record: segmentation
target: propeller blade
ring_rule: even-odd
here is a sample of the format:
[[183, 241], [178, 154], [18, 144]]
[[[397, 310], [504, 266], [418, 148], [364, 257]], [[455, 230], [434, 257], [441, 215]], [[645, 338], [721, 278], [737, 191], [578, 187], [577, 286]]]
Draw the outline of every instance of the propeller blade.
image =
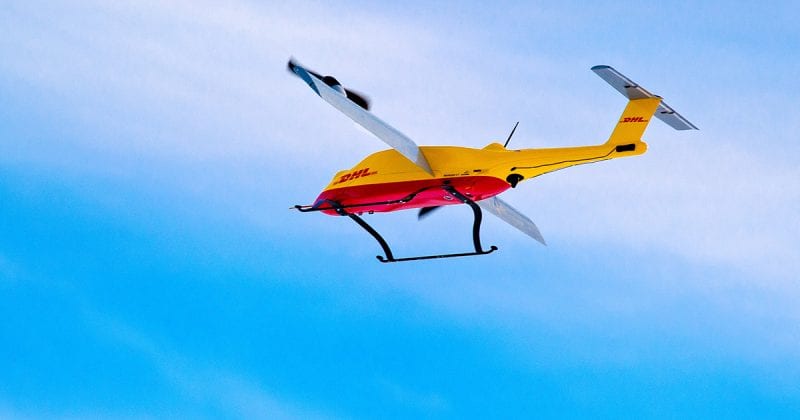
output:
[[496, 197], [492, 198], [480, 201], [478, 204], [481, 208], [491, 213], [531, 237], [544, 245], [547, 245], [537, 226], [526, 216], [503, 201]]
[[[330, 76], [323, 76], [318, 73], [298, 65], [294, 60], [292, 57], [287, 63], [287, 70], [294, 75], [303, 79], [300, 72], [296, 71], [296, 68], [300, 67], [309, 74], [325, 82], [328, 86], [332, 86], [333, 83], [339, 84], [339, 82], [334, 78]], [[341, 87], [345, 91], [346, 97], [365, 110], [370, 110], [370, 103], [369, 98], [365, 95], [347, 88]]]
[[421, 220], [426, 217], [432, 212], [440, 208], [442, 206], [432, 206], [430, 207], [426, 207], [420, 208], [419, 212], [418, 213], [418, 220]]
[[366, 110], [370, 110], [370, 103], [368, 97], [362, 94], [349, 89], [350, 88], [345, 88], [347, 98]]

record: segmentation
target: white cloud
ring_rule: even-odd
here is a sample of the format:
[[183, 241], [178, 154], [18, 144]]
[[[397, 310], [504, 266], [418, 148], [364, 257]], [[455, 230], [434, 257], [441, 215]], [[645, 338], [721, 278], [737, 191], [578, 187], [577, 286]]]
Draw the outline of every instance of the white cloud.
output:
[[[261, 158], [302, 149], [304, 159], [323, 160], [338, 149], [331, 146], [314, 156], [316, 145], [332, 143], [318, 132], [304, 131], [310, 116], [319, 121], [332, 121], [346, 125], [334, 112], [306, 115], [293, 114], [313, 101], [300, 82], [288, 76], [284, 65], [291, 53], [310, 60], [310, 64], [326, 68], [332, 60], [341, 77], [363, 72], [361, 64], [367, 57], [389, 69], [398, 56], [409, 56], [427, 43], [427, 35], [416, 28], [349, 13], [332, 20], [335, 10], [305, 5], [256, 5], [247, 3], [145, 2], [88, 2], [56, 4], [46, 8], [15, 6], [5, 18], [12, 30], [2, 43], [3, 59], [0, 68], [55, 97], [56, 101], [73, 104], [71, 111], [86, 124], [105, 133], [122, 132], [117, 138], [88, 138], [97, 149], [133, 152], [146, 156], [163, 155], [196, 160], [257, 156]], [[342, 28], [356, 23], [369, 37]], [[382, 77], [390, 81], [396, 73], [385, 71]], [[392, 40], [391, 54], [383, 47]], [[348, 138], [345, 133], [333, 139]], [[380, 73], [378, 65], [370, 71]], [[375, 145], [367, 143], [366, 151]]]
[[[662, 136], [651, 141], [651, 149], [645, 157], [622, 161], [612, 161], [550, 175], [532, 181], [531, 194], [515, 191], [508, 200], [519, 204], [528, 212], [538, 214], [539, 225], [555, 239], [554, 246], [575, 241], [587, 241], [602, 246], [660, 249], [696, 264], [730, 266], [755, 276], [768, 285], [775, 286], [792, 280], [799, 267], [800, 246], [795, 239], [800, 233], [800, 224], [795, 216], [800, 208], [800, 192], [794, 185], [800, 174], [797, 168], [778, 161], [765, 162], [733, 145], [725, 148], [710, 146], [692, 147], [688, 152], [686, 143], [703, 144], [703, 137], [672, 139]], [[668, 141], [684, 143], [667, 145]]]

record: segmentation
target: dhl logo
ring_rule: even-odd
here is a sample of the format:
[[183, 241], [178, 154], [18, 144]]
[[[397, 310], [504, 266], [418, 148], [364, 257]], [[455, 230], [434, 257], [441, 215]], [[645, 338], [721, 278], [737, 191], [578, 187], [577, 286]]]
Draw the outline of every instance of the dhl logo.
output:
[[370, 168], [362, 168], [364, 169], [359, 169], [341, 176], [339, 178], [334, 184], [337, 184], [353, 180], [358, 178], [363, 177], [369, 176], [377, 174], [377, 171], [370, 172]]
[[621, 123], [625, 123], [642, 122], [646, 122], [649, 121], [644, 118], [644, 117], [638, 116], [640, 117], [625, 117], [619, 122]]

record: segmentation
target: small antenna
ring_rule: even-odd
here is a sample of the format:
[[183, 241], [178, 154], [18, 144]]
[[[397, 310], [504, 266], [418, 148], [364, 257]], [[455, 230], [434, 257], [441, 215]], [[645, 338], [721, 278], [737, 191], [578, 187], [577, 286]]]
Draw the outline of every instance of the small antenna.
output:
[[503, 147], [506, 148], [512, 137], [519, 123], [519, 121], [517, 121]]

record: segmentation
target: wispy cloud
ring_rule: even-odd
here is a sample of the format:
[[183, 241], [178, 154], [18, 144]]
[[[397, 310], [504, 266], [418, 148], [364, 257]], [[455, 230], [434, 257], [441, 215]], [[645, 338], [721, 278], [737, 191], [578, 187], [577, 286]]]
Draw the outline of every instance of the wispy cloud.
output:
[[[343, 75], [363, 72], [357, 52], [367, 52], [379, 66], [369, 70], [390, 81], [392, 61], [427, 44], [426, 33], [418, 28], [351, 13], [337, 19], [329, 19], [335, 10], [324, 5], [260, 6], [251, 3], [139, 2], [88, 2], [53, 4], [48, 9], [16, 4], [4, 18], [12, 30], [2, 42], [3, 70], [75, 107], [69, 111], [92, 127], [110, 132], [121, 130], [126, 136], [83, 139], [101, 150], [130, 151], [145, 155], [163, 155], [198, 160], [253, 156], [268, 157], [278, 152], [293, 153], [297, 144], [276, 140], [292, 138], [307, 122], [305, 116], [290, 118], [308, 97], [294, 93], [304, 92], [285, 71], [285, 62], [292, 53], [309, 59], [316, 65], [327, 67], [330, 61], [339, 62], [335, 69]], [[343, 29], [349, 20], [357, 20], [362, 30], [371, 34], [368, 38]], [[305, 146], [329, 142], [323, 136], [302, 135]], [[322, 121], [342, 121], [332, 112], [315, 117]], [[383, 48], [390, 41], [394, 46], [391, 54]], [[304, 159], [323, 159], [324, 155], [310, 155]]]
[[291, 403], [275, 396], [253, 379], [218, 366], [214, 363], [206, 363], [186, 357], [129, 326], [96, 313], [87, 312], [87, 318], [98, 334], [116, 341], [147, 357], [168, 383], [172, 384], [178, 391], [196, 403], [210, 404], [227, 416], [238, 418], [305, 419], [322, 419], [331, 417], [311, 408]]
[[[601, 246], [629, 247], [641, 250], [663, 250], [693, 264], [734, 267], [741, 272], [756, 277], [766, 287], [783, 287], [791, 284], [800, 266], [800, 247], [794, 239], [800, 234], [800, 224], [794, 215], [800, 208], [800, 190], [793, 186], [800, 175], [796, 167], [777, 161], [765, 161], [744, 151], [736, 145], [698, 147], [690, 154], [682, 153], [686, 142], [702, 143], [709, 135], [689, 140], [660, 137], [650, 141], [652, 151], [638, 161], [619, 161], [604, 163], [601, 167], [583, 168], [539, 178], [532, 194], [514, 193], [509, 200], [520, 203], [526, 211], [538, 215], [538, 221], [549, 234], [565, 243], [585, 240]], [[653, 144], [668, 141], [684, 143], [679, 145]]]
[[[171, 401], [173, 405], [138, 409], [122, 406], [107, 406], [75, 401], [67, 406], [47, 405], [31, 406], [24, 400], [2, 400], [6, 396], [0, 394], [0, 418], [120, 418], [159, 418], [192, 415], [176, 412], [176, 401], [189, 400], [191, 407], [211, 407], [211, 411], [197, 411], [197, 415], [207, 416], [211, 412], [234, 418], [323, 419], [336, 417], [310, 406], [307, 401], [294, 402], [269, 390], [262, 382], [248, 375], [226, 368], [215, 361], [189, 357], [167, 344], [159, 341], [135, 328], [98, 310], [96, 305], [80, 282], [73, 279], [45, 276], [37, 270], [26, 270], [17, 264], [13, 264], [0, 253], [0, 287], [7, 280], [11, 279], [10, 288], [36, 296], [57, 297], [69, 313], [55, 315], [70, 320], [74, 314], [82, 325], [71, 324], [66, 327], [73, 334], [79, 337], [84, 330], [104, 342], [110, 342], [143, 357], [165, 384], [181, 397]], [[21, 339], [13, 334], [6, 339]], [[21, 322], [15, 318], [11, 322]]]

